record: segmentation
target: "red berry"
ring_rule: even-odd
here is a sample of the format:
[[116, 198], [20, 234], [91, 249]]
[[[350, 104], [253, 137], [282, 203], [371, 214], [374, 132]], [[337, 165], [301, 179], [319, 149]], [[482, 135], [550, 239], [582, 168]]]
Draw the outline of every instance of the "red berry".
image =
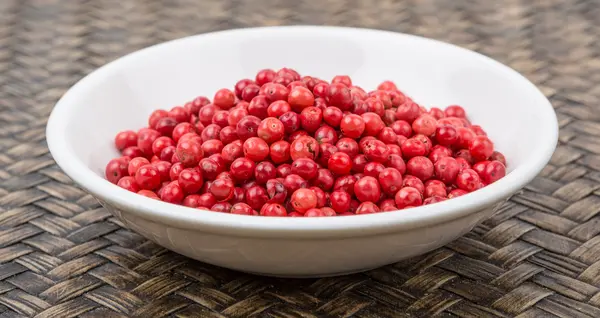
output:
[[318, 169], [316, 178], [312, 181], [312, 184], [324, 190], [325, 191], [329, 191], [333, 186], [335, 180], [333, 175], [331, 171], [327, 169]]
[[180, 163], [176, 163], [172, 165], [169, 173], [170, 179], [171, 181], [175, 181], [177, 180], [179, 175], [184, 168], [182, 164]]
[[391, 168], [385, 168], [379, 173], [378, 178], [379, 183], [383, 192], [389, 195], [394, 195], [402, 186], [403, 181], [401, 173], [397, 169]]
[[138, 137], [137, 133], [131, 130], [127, 130], [121, 132], [116, 135], [115, 140], [115, 145], [119, 151], [129, 147], [137, 146], [137, 143]]
[[264, 160], [268, 157], [269, 153], [269, 145], [264, 140], [257, 137], [251, 137], [245, 141], [243, 145], [243, 149], [245, 157], [253, 161], [258, 162]]
[[290, 90], [287, 100], [291, 107], [297, 111], [301, 111], [307, 107], [314, 105], [314, 96], [312, 92], [307, 88], [301, 86], [297, 86]]
[[208, 191], [215, 197], [217, 201], [226, 201], [232, 198], [234, 193], [234, 184], [232, 180], [224, 178], [220, 178], [213, 181], [210, 185]]
[[493, 154], [494, 148], [493, 144], [488, 137], [484, 136], [475, 136], [472, 140], [469, 145], [469, 150], [471, 154], [476, 161], [485, 160], [489, 158]]
[[506, 168], [507, 164], [507, 163], [504, 155], [501, 153], [497, 151], [494, 151], [490, 157], [489, 160], [491, 161], [495, 160], [501, 162]]
[[[326, 216], [335, 216], [337, 215], [335, 211], [331, 208], [327, 207], [321, 207], [320, 209], [323, 215]], [[308, 215], [308, 210], [307, 213]]]
[[506, 175], [506, 167], [500, 161], [494, 160], [487, 164], [481, 178], [486, 184], [491, 184], [502, 178]]
[[202, 175], [198, 169], [194, 168], [187, 168], [180, 172], [178, 179], [178, 182], [184, 193], [191, 194], [197, 193], [201, 189], [203, 184], [203, 180]]
[[466, 114], [464, 109], [460, 106], [456, 105], [451, 105], [446, 108], [444, 112], [446, 117], [451, 117], [466, 118]]
[[362, 148], [362, 153], [366, 156], [368, 160], [384, 163], [388, 161], [388, 156], [390, 155], [389, 148], [382, 142], [378, 140], [367, 140]]
[[412, 136], [412, 129], [411, 125], [407, 122], [403, 120], [398, 120], [393, 123], [390, 126], [394, 132], [398, 135], [400, 135], [408, 138]]
[[290, 201], [292, 206], [296, 211], [300, 213], [304, 213], [310, 209], [317, 207], [317, 199], [316, 195], [313, 190], [302, 188], [294, 191], [291, 197]]
[[366, 201], [360, 204], [356, 210], [356, 212], [355, 212], [357, 215], [362, 214], [368, 214], [380, 212], [379, 208], [375, 203]]
[[247, 108], [248, 114], [258, 117], [259, 119], [263, 119], [267, 117], [268, 115], [268, 108], [270, 104], [270, 102], [266, 97], [262, 95], [258, 95], [251, 100]]
[[138, 169], [142, 166], [146, 165], [150, 163], [149, 160], [143, 157], [137, 157], [130, 160], [127, 168], [127, 172], [129, 176], [134, 176]]
[[338, 190], [348, 192], [348, 194], [353, 195], [354, 195], [354, 185], [356, 182], [356, 177], [348, 175], [347, 176], [343, 176], [336, 179], [334, 184], [333, 185], [333, 190]]
[[239, 182], [247, 181], [254, 175], [255, 167], [255, 163], [251, 160], [247, 158], [243, 157], [234, 160], [230, 167], [230, 172], [233, 177]]
[[243, 156], [243, 147], [239, 145], [234, 143], [230, 143], [230, 144], [225, 145], [221, 152], [221, 155], [224, 160], [228, 163], [230, 163], [234, 161], [234, 160]]
[[267, 100], [271, 102], [279, 100], [286, 100], [288, 99], [289, 91], [286, 86], [278, 83], [268, 83], [261, 88], [264, 89], [264, 95], [267, 99]]
[[383, 200], [379, 205], [379, 207], [380, 211], [385, 212], [390, 211], [394, 211], [398, 209], [393, 199], [385, 199], [387, 200]]
[[354, 114], [349, 114], [344, 116], [340, 124], [340, 129], [344, 136], [351, 138], [359, 138], [363, 133], [365, 129], [365, 123], [362, 117]]
[[276, 72], [270, 69], [263, 69], [257, 73], [255, 80], [257, 84], [261, 86], [269, 82], [271, 82], [276, 75]]
[[422, 180], [414, 176], [410, 175], [405, 175], [403, 181], [403, 187], [412, 187], [416, 189], [421, 193], [424, 193], [424, 184]]
[[315, 160], [318, 156], [319, 152], [319, 147], [317, 142], [314, 138], [307, 136], [302, 136], [294, 140], [291, 144], [290, 151], [290, 155], [293, 161], [300, 158], [307, 158]]
[[455, 143], [454, 144], [456, 147], [465, 149], [468, 148], [476, 136], [474, 132], [467, 128], [462, 127], [458, 127], [457, 130], [457, 138]]
[[[381, 117], [384, 116], [385, 112], [385, 105], [380, 98], [372, 97], [368, 98], [364, 100], [365, 111], [368, 112], [373, 113]], [[391, 103], [391, 101], [389, 101], [389, 96], [386, 96], [389, 103]]]
[[[184, 107], [178, 106], [174, 106], [168, 113], [168, 117], [174, 118], [177, 123], [184, 122], [188, 122], [190, 119], [190, 115], [191, 115]], [[155, 128], [156, 129], [158, 130], [158, 126], [159, 122]]]
[[[237, 125], [244, 117], [248, 116], [248, 112], [247, 109], [239, 107], [235, 107], [229, 111], [228, 118], [227, 117], [228, 125], [230, 126], [237, 127]], [[237, 134], [237, 129], [236, 132]]]
[[[260, 215], [264, 216], [281, 217], [288, 215], [287, 211], [283, 205], [276, 203], [270, 203], [265, 205], [263, 209], [261, 209]], [[292, 216], [292, 213], [290, 213], [289, 216]], [[300, 215], [293, 215], [296, 216], [302, 216]]]
[[340, 152], [343, 152], [347, 154], [352, 158], [358, 155], [359, 153], [359, 147], [358, 143], [354, 140], [353, 139], [344, 137], [339, 139], [335, 146], [337, 147]]
[[456, 184], [459, 188], [468, 192], [471, 192], [481, 188], [482, 184], [481, 185], [481, 180], [477, 172], [471, 169], [466, 169], [457, 174], [456, 180]]
[[175, 153], [178, 159], [184, 166], [189, 167], [196, 166], [203, 157], [204, 155], [203, 149], [199, 143], [194, 141], [183, 141], [178, 144], [176, 148], [176, 152]]
[[460, 189], [455, 189], [449, 192], [448, 197], [449, 199], [461, 196], [467, 194], [468, 192], [464, 190]]
[[277, 141], [273, 143], [272, 143], [270, 147], [270, 152], [269, 152], [271, 160], [275, 163], [278, 164], [283, 163], [289, 160], [290, 158], [290, 144], [286, 141]]
[[305, 188], [309, 185], [308, 184], [305, 179], [296, 174], [288, 174], [285, 178], [283, 182], [284, 185], [289, 193], [292, 193], [297, 190], [301, 188]]
[[362, 202], [368, 201], [375, 202], [379, 201], [380, 195], [381, 197], [381, 192], [379, 184], [376, 178], [368, 176], [366, 176], [355, 182], [354, 187], [354, 193], [358, 200]]
[[328, 88], [328, 93], [327, 98], [328, 102], [331, 106], [335, 106], [343, 110], [349, 110], [352, 105], [352, 96], [350, 91], [346, 85], [339, 83], [332, 83]]
[[361, 115], [365, 125], [364, 133], [369, 136], [377, 136], [384, 127], [385, 129], [385, 124], [379, 115], [373, 112], [367, 112]]
[[341, 152], [337, 152], [332, 154], [328, 161], [328, 167], [330, 171], [337, 175], [345, 175], [349, 174], [352, 168], [352, 163], [349, 156], [345, 153]]
[[261, 186], [255, 185], [257, 186], [253, 186], [246, 190], [245, 197], [246, 203], [254, 209], [259, 210], [266, 204], [269, 199], [266, 189]]
[[420, 192], [416, 188], [410, 187], [404, 187], [397, 192], [395, 196], [395, 202], [398, 209], [403, 209], [409, 207], [414, 207], [422, 205], [422, 196]]
[[154, 154], [152, 150], [152, 145], [156, 139], [162, 135], [158, 131], [151, 129], [143, 129], [138, 133], [138, 137], [137, 146], [144, 154], [144, 155], [149, 157]]
[[244, 203], [237, 203], [233, 205], [230, 210], [230, 213], [234, 214], [245, 215], [254, 215], [254, 210], [248, 204]]
[[281, 115], [279, 118], [283, 125], [286, 133], [290, 134], [297, 131], [300, 127], [300, 116], [297, 114], [293, 112], [289, 111]]
[[274, 179], [276, 176], [276, 167], [271, 163], [267, 161], [264, 161], [257, 164], [255, 170], [255, 179], [257, 183], [262, 185], [266, 184], [268, 180]]
[[387, 166], [393, 168], [397, 169], [400, 173], [404, 175], [406, 171], [406, 166], [404, 161], [400, 155], [392, 154], [388, 157], [388, 159]]
[[369, 161], [368, 160], [363, 154], [355, 156], [352, 160], [352, 172], [358, 173], [360, 172], [364, 172], [365, 168]]
[[157, 126], [156, 125], [160, 119], [168, 116], [169, 115], [167, 111], [165, 110], [159, 109], [154, 111], [150, 114], [148, 122], [148, 126], [153, 129]]
[[449, 157], [443, 157], [438, 160], [434, 165], [435, 175], [439, 180], [447, 184], [451, 184], [455, 182], [457, 176], [460, 170], [460, 166], [456, 159]]
[[397, 141], [397, 136], [393, 129], [389, 127], [384, 127], [379, 133], [377, 136], [377, 139], [388, 145], [393, 144], [395, 145]]
[[279, 117], [287, 112], [291, 112], [291, 107], [289, 103], [285, 101], [281, 100], [273, 102], [268, 106], [267, 111], [268, 116], [273, 117]]
[[249, 115], [243, 118], [237, 123], [236, 127], [236, 131], [238, 136], [240, 140], [244, 141], [252, 137], [257, 137], [257, 133], [258, 127], [262, 121], [257, 117]]
[[147, 165], [142, 166], [136, 171], [135, 176], [135, 182], [139, 185], [141, 189], [152, 190], [158, 189], [161, 184], [161, 180], [160, 175], [156, 167], [150, 164], [145, 164]]
[[343, 117], [343, 113], [339, 108], [332, 106], [326, 108], [323, 112], [323, 120], [329, 125], [333, 127], [339, 127]]
[[338, 76], [334, 76], [331, 82], [332, 83], [340, 83], [346, 86], [347, 87], [351, 87], [352, 85], [352, 81], [349, 76], [345, 75], [336, 75]]
[[282, 164], [277, 167], [277, 177], [284, 178], [291, 174], [291, 165], [289, 164]]
[[328, 200], [328, 196], [321, 188], [312, 186], [314, 187], [312, 187], [308, 188], [314, 192], [317, 198], [317, 208], [321, 208], [325, 206], [326, 205]]
[[235, 100], [235, 95], [231, 90], [227, 89], [224, 88], [217, 91], [213, 99], [213, 103], [218, 107], [225, 110], [229, 109], [234, 106]]
[[251, 102], [255, 96], [256, 97], [259, 94], [260, 90], [260, 86], [253, 84], [249, 84], [251, 85], [248, 85], [242, 90], [240, 98], [245, 101], [247, 102]]
[[329, 96], [329, 84], [325, 83], [326, 82], [322, 82], [315, 85], [312, 90], [315, 97], [320, 98], [328, 98]]
[[298, 175], [306, 180], [310, 180], [316, 177], [318, 171], [318, 167], [315, 161], [311, 159], [307, 158], [297, 158], [292, 164], [292, 173]]
[[445, 198], [447, 196], [447, 192], [446, 187], [444, 183], [438, 180], [428, 180], [432, 182], [430, 182], [426, 183], [424, 192], [424, 196], [425, 198], [436, 197], [441, 197]]
[[437, 120], [433, 116], [426, 114], [422, 114], [412, 123], [412, 127], [413, 131], [417, 134], [421, 134], [427, 136], [432, 136], [436, 132], [437, 124]]
[[378, 178], [379, 174], [385, 169], [384, 165], [378, 162], [368, 162], [364, 167], [363, 173], [367, 176], [372, 176], [370, 177]]
[[170, 172], [172, 165], [170, 162], [164, 161], [159, 161], [161, 160], [154, 162], [153, 161], [152, 165], [155, 166], [159, 173], [160, 178], [162, 183], [163, 182], [171, 181], [170, 176]]
[[230, 213], [232, 206], [233, 205], [228, 202], [219, 202], [217, 203], [211, 207], [211, 211], [218, 212], [226, 213]]
[[472, 167], [472, 169], [475, 170], [482, 180], [483, 180], [483, 175], [486, 168], [490, 161], [485, 160], [475, 163]]
[[447, 198], [446, 197], [436, 196], [432, 196], [427, 198], [423, 201], [423, 205], [427, 205], [440, 202], [447, 200]]
[[432, 162], [426, 157], [420, 156], [411, 158], [406, 164], [407, 172], [408, 173], [424, 181], [432, 177], [434, 173], [434, 166]]
[[132, 192], [136, 192], [140, 191], [140, 188], [136, 182], [134, 177], [128, 176], [124, 176], [124, 177], [120, 179], [117, 183], [118, 186], [124, 189]]
[[269, 144], [277, 141], [282, 139], [285, 133], [284, 125], [279, 119], [271, 117], [265, 119], [260, 123], [258, 127], [257, 132], [258, 137], [264, 140]]
[[283, 204], [287, 197], [287, 190], [283, 182], [283, 181], [275, 179], [269, 179], [266, 184], [266, 189], [269, 200], [268, 202], [273, 203], [278, 203]]
[[436, 119], [437, 120], [441, 119], [445, 117], [444, 111], [439, 108], [435, 107], [432, 107], [429, 111], [429, 115], [430, 115]]
[[321, 144], [326, 143], [335, 144], [338, 140], [337, 132], [331, 127], [327, 125], [321, 125], [315, 132], [314, 138]]
[[330, 195], [329, 199], [332, 210], [333, 209], [338, 213], [342, 213], [347, 211], [350, 207], [351, 196], [347, 193], [343, 191], [333, 191]]
[[211, 193], [207, 192], [200, 195], [197, 199], [197, 201], [198, 207], [209, 209], [217, 202], [216, 198]]
[[160, 200], [170, 203], [178, 204], [182, 203], [184, 197], [184, 193], [177, 181], [172, 181], [163, 187], [160, 192]]
[[424, 143], [419, 140], [414, 138], [410, 138], [405, 141], [401, 144], [401, 150], [404, 157], [409, 158], [415, 157], [418, 156], [425, 156], [428, 152], [426, 147]]
[[322, 122], [323, 118], [322, 112], [320, 108], [309, 106], [311, 107], [305, 107], [302, 111], [300, 115], [300, 121], [301, 127], [309, 133], [314, 132], [319, 128]]
[[408, 101], [403, 104], [398, 106], [397, 110], [396, 111], [396, 119], [405, 121], [410, 124], [420, 115], [420, 110], [419, 106], [415, 103], [411, 101]]
[[156, 199], [160, 199], [158, 195], [154, 192], [149, 190], [139, 190], [137, 193], [143, 196], [145, 196], [149, 198]]
[[220, 154], [224, 146], [222, 142], [220, 140], [214, 139], [212, 140], [208, 140], [203, 143], [201, 147], [203, 152], [205, 156], [210, 156], [216, 154]]
[[122, 154], [123, 157], [127, 157], [132, 158], [138, 157], [145, 156], [145, 155], [139, 147], [135, 146], [131, 147], [129, 147], [124, 149], [121, 154]]
[[242, 90], [243, 92], [244, 88], [248, 86], [253, 84], [256, 85], [256, 84], [253, 80], [249, 79], [241, 79], [235, 84], [234, 89], [234, 93], [235, 93], [237, 97], [241, 98]]

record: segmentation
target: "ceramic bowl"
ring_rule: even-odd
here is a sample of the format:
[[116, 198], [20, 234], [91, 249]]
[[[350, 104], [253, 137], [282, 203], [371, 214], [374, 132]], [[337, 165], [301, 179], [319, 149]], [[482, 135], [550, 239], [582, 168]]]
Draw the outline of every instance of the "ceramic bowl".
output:
[[[556, 146], [558, 131], [556, 115], [548, 100], [533, 84], [513, 70], [487, 57], [453, 45], [415, 36], [375, 30], [331, 27], [296, 26], [232, 30], [193, 36], [164, 43], [135, 52], [103, 66], [74, 85], [57, 103], [47, 124], [47, 140], [50, 151], [64, 172], [132, 230], [166, 248], [200, 261], [241, 271], [273, 276], [306, 277], [338, 275], [379, 267], [438, 248], [466, 233], [493, 213], [495, 208], [533, 179], [548, 162]], [[406, 210], [368, 215], [320, 218], [281, 218], [246, 216], [208, 212], [165, 203], [126, 191], [107, 181], [103, 177], [106, 163], [118, 154], [113, 145], [114, 135], [121, 130], [142, 128], [152, 110], [179, 105], [200, 95], [212, 96], [221, 87], [232, 87], [238, 79], [252, 77], [261, 69], [291, 67], [302, 73], [328, 79], [339, 74], [348, 74], [364, 89], [374, 89], [382, 80], [393, 80], [399, 88], [420, 103], [429, 106], [463, 105], [473, 123], [484, 127], [497, 149], [507, 156], [509, 172], [505, 178], [476, 192], [443, 202]]]

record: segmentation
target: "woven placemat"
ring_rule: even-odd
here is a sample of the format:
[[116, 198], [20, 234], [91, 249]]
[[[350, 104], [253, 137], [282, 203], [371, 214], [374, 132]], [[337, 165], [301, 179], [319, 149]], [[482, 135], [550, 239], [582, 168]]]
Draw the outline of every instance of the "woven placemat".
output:
[[[269, 1], [211, 0], [130, 1], [116, 0], [1, 0], [0, 5], [0, 317], [437, 317], [600, 317], [600, 40], [600, 2], [592, 0], [504, 0], [421, 0], [399, 1], [383, 0]], [[125, 229], [90, 196], [73, 184], [56, 166], [47, 150], [44, 131], [46, 120], [56, 100], [76, 81], [97, 67], [121, 55], [158, 42], [199, 33], [230, 28], [285, 24], [320, 24], [371, 27], [429, 36], [479, 51], [512, 66], [538, 85], [553, 102], [561, 125], [560, 143], [550, 164], [536, 180], [504, 206], [496, 215], [462, 238], [430, 254], [369, 272], [344, 277], [300, 280], [263, 278], [206, 265], [169, 252]]]

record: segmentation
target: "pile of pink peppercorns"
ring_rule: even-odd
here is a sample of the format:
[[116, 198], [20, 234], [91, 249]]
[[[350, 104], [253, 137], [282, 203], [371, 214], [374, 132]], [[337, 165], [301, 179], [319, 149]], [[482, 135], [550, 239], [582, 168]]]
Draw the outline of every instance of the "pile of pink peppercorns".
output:
[[329, 82], [310, 76], [302, 76], [293, 69], [283, 68], [277, 71], [269, 69], [261, 70], [254, 79], [241, 79], [232, 90], [224, 88], [217, 91], [212, 101], [203, 96], [169, 110], [156, 110], [149, 117], [148, 126], [137, 131], [128, 130], [117, 133], [115, 144], [122, 156], [111, 160], [106, 167], [106, 179], [124, 189], [158, 200], [204, 210], [245, 215], [311, 217], [363, 214], [399, 210], [439, 202], [475, 191], [506, 176], [506, 162], [481, 127], [470, 123], [463, 108], [455, 105], [427, 110], [400, 91], [392, 81], [384, 81], [374, 91], [368, 92], [353, 84], [349, 76], [336, 76]]

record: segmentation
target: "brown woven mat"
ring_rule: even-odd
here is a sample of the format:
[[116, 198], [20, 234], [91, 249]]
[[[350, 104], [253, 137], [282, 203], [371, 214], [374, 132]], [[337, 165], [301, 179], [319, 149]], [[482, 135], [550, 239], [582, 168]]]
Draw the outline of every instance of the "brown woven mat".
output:
[[[592, 0], [475, 0], [385, 0], [269, 1], [213, 0], [127, 1], [119, 0], [0, 0], [0, 317], [340, 317], [600, 317], [600, 40], [600, 2]], [[513, 67], [535, 82], [551, 99], [557, 111], [561, 127], [560, 144], [550, 164], [537, 179], [495, 215], [468, 235], [430, 254], [362, 274], [336, 278], [300, 280], [262, 278], [205, 265], [167, 251], [122, 228], [93, 198], [76, 187], [55, 165], [46, 147], [44, 131], [47, 117], [57, 99], [71, 85], [93, 69], [121, 55], [164, 40], [226, 28], [300, 23], [361, 26], [401, 31], [441, 39], [487, 54]]]

